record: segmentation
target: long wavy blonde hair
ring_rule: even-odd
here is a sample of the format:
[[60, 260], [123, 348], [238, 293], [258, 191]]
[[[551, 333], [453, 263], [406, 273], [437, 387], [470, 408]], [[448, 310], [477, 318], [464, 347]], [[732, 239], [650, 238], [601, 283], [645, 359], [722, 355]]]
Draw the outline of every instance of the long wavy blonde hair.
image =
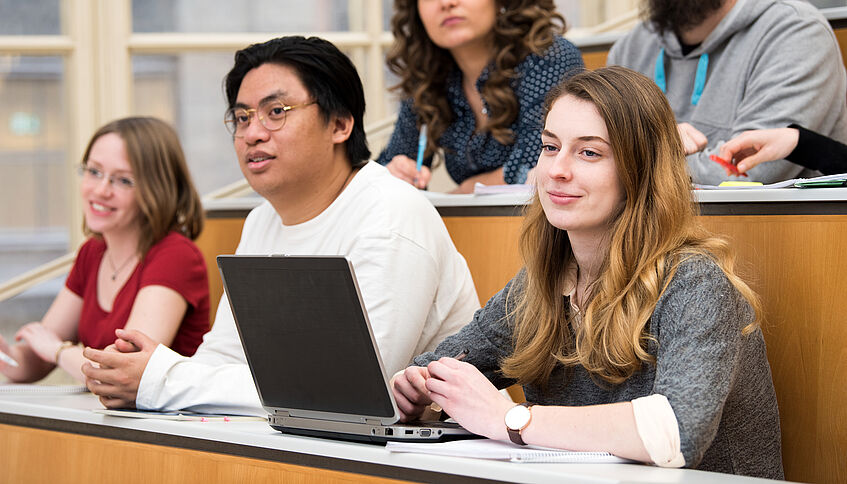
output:
[[[488, 121], [478, 130], [490, 131], [495, 139], [503, 145], [512, 143], [514, 135], [509, 127], [518, 116], [519, 104], [510, 82], [518, 76], [514, 68], [532, 53], [541, 54], [553, 44], [556, 35], [562, 35], [565, 30], [564, 18], [557, 12], [554, 0], [495, 0], [495, 7], [499, 9], [493, 32], [494, 49], [492, 56], [494, 67], [480, 93], [488, 104], [489, 112]], [[421, 20], [416, 0], [394, 0], [395, 12], [391, 22], [395, 41], [386, 58], [389, 70], [400, 78], [400, 82], [392, 88], [413, 101], [419, 125], [426, 124], [429, 132], [426, 155], [431, 155], [437, 148], [436, 142], [446, 130], [454, 117], [447, 100], [447, 76], [456, 65], [449, 51], [435, 45], [430, 39]]]
[[735, 273], [733, 250], [725, 240], [710, 235], [697, 220], [698, 208], [693, 196], [685, 158], [672, 110], [654, 82], [640, 74], [622, 67], [609, 67], [576, 75], [550, 91], [545, 106], [548, 114], [554, 102], [564, 96], [572, 96], [592, 103], [605, 121], [625, 199], [608, 235], [608, 248], [598, 277], [590, 283], [582, 320], [572, 337], [569, 327], [571, 315], [564, 295], [566, 267], [574, 260], [567, 233], [548, 222], [537, 195], [527, 211], [520, 240], [520, 249], [526, 275], [509, 295], [509, 312], [514, 318], [514, 353], [503, 360], [501, 368], [505, 376], [516, 379], [522, 384], [545, 385], [556, 365], [583, 366], [592, 375], [613, 384], [622, 383], [654, 358], [647, 352], [647, 343], [653, 338], [645, 328], [659, 299], [681, 262], [694, 255], [702, 255], [714, 260], [755, 311], [755, 319], [744, 328], [745, 333], [752, 331], [760, 321], [761, 305], [758, 297]]

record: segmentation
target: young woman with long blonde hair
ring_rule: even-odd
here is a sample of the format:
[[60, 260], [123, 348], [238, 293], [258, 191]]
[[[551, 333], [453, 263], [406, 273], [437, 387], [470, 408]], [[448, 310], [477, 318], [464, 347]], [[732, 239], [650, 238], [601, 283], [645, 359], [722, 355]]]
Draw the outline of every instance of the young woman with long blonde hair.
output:
[[[761, 330], [759, 298], [736, 274], [728, 242], [710, 235], [698, 223], [683, 151], [672, 111], [658, 87], [646, 77], [624, 68], [612, 67], [576, 75], [549, 93], [537, 172], [537, 193], [527, 213], [519, 247], [525, 268], [460, 331], [392, 379], [395, 396], [405, 420], [414, 419], [433, 401], [470, 431], [490, 438], [581, 451], [607, 451], [622, 457], [655, 464], [778, 478], [782, 476], [778, 410]], [[529, 404], [516, 406], [496, 390], [514, 383], [522, 384]], [[465, 349], [470, 350], [463, 362], [450, 358]]]

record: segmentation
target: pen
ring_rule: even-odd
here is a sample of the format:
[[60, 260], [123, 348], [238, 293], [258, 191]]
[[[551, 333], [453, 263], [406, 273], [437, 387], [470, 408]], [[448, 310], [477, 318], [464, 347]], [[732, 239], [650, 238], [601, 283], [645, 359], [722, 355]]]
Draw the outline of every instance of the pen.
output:
[[427, 142], [427, 128], [426, 124], [423, 124], [420, 131], [418, 143], [418, 149], [416, 163], [416, 171], [419, 172], [421, 171], [423, 164], [424, 155], [425, 149]]
[[735, 164], [730, 161], [724, 159], [714, 154], [709, 156], [710, 160], [711, 160], [719, 164], [726, 169], [730, 171], [733, 175], [738, 176], [748, 177], [747, 173], [740, 173], [737, 168]]
[[9, 365], [13, 367], [19, 367], [19, 366], [18, 362], [5, 353], [1, 351], [0, 352], [0, 360], [1, 360]]

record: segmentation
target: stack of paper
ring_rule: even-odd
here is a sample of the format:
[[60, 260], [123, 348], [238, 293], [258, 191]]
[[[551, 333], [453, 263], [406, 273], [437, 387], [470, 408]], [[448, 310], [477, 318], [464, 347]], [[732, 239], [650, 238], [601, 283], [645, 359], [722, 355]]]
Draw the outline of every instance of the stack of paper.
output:
[[528, 198], [534, 194], [535, 190], [535, 185], [529, 184], [515, 184], [493, 185], [485, 185], [481, 183], [476, 183], [474, 187], [474, 195], [512, 194], [524, 195]]
[[830, 186], [842, 186], [840, 185], [824, 183], [825, 182], [834, 182], [847, 180], [847, 174], [837, 174], [833, 175], [828, 175], [817, 177], [792, 179], [763, 185], [753, 186], [722, 186], [693, 184], [696, 189], [714, 190], [715, 189], [764, 189], [787, 188], [791, 188], [795, 187], [799, 188], [819, 186], [825, 187]]

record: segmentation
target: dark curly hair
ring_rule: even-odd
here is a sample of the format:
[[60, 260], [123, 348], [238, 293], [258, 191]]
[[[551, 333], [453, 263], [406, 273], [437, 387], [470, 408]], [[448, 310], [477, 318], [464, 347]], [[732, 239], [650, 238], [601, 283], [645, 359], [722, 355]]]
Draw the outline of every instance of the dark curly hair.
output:
[[[556, 35], [562, 35], [565, 30], [565, 20], [557, 11], [553, 0], [495, 0], [495, 6], [499, 10], [493, 30], [494, 43], [493, 68], [480, 93], [487, 103], [489, 118], [479, 131], [490, 131], [497, 141], [505, 145], [513, 142], [514, 134], [509, 127], [518, 116], [519, 104], [510, 82], [518, 76], [514, 68], [530, 54], [541, 54], [553, 44]], [[446, 85], [448, 74], [456, 65], [449, 51], [439, 47], [430, 40], [419, 15], [416, 0], [394, 0], [395, 12], [391, 23], [395, 41], [387, 56], [387, 67], [400, 78], [399, 84], [391, 88], [413, 100], [419, 125], [426, 124], [429, 132], [427, 155], [431, 155], [437, 147], [436, 143], [454, 118], [446, 97]]]

